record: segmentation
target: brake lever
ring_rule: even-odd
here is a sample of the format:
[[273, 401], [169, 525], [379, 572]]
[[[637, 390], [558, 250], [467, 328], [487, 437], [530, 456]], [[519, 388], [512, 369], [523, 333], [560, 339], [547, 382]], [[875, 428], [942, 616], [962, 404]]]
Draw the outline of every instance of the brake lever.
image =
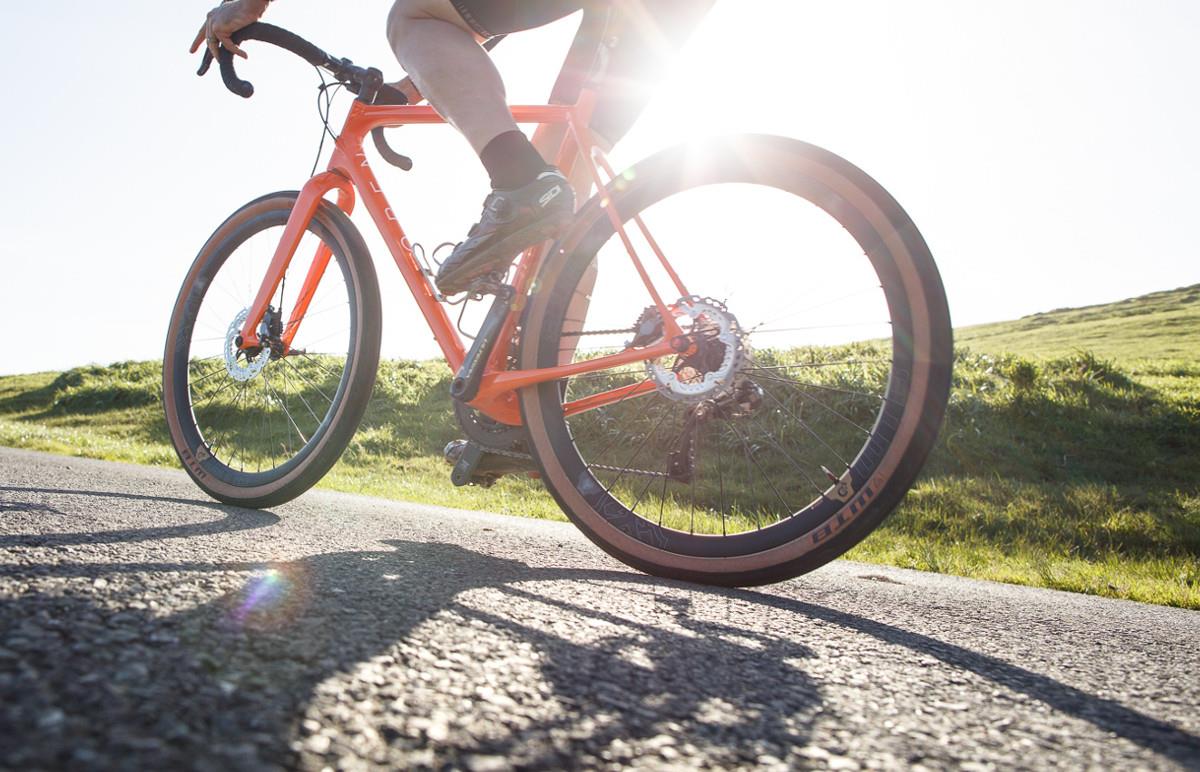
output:
[[381, 126], [372, 130], [371, 135], [377, 151], [383, 159], [392, 165], [404, 171], [410, 171], [413, 167], [413, 163], [412, 159], [393, 150], [388, 143], [384, 135], [384, 130]]

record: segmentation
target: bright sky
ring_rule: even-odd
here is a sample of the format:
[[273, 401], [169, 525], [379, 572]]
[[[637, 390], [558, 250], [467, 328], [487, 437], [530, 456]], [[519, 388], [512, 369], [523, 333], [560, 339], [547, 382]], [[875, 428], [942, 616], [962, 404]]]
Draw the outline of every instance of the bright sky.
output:
[[[763, 131], [799, 137], [837, 152], [871, 173], [902, 203], [928, 240], [941, 269], [956, 326], [1006, 319], [1049, 308], [1087, 304], [1200, 282], [1200, 261], [1195, 234], [1200, 198], [1200, 4], [1192, 0], [1025, 0], [1005, 2], [933, 0], [720, 0], [653, 106], [613, 158], [622, 165], [691, 134]], [[298, 188], [308, 177], [319, 137], [312, 69], [260, 45], [241, 71], [259, 90], [249, 102], [226, 93], [216, 78], [197, 79], [187, 47], [209, 4], [203, 0], [124, 0], [113, 3], [20, 3], [6, 9], [0, 44], [10, 64], [8, 118], [0, 125], [9, 182], [0, 196], [0, 375], [161, 356], [168, 315], [184, 273], [207, 236], [233, 209], [267, 191]], [[418, 163], [412, 174], [375, 169], [413, 239], [431, 243], [459, 239], [477, 216], [487, 181], [464, 141], [443, 128], [402, 129], [395, 142]], [[386, 0], [278, 0], [267, 17], [333, 52], [399, 75], [383, 35]], [[575, 25], [568, 21], [509, 39], [496, 54], [513, 102], [543, 102]], [[371, 238], [385, 302], [384, 355], [427, 357], [436, 353], [382, 244]], [[365, 214], [354, 217], [365, 234], [373, 229]]]

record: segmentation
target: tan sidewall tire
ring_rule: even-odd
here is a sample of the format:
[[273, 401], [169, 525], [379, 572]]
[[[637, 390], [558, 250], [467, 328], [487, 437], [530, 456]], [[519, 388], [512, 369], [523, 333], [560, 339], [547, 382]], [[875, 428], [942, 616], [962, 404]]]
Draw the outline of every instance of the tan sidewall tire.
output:
[[376, 275], [361, 236], [343, 212], [325, 200], [313, 217], [336, 250], [348, 260], [348, 277], [354, 297], [355, 349], [333, 415], [328, 418], [323, 431], [295, 457], [304, 459], [274, 479], [254, 486], [237, 486], [218, 477], [217, 459], [204, 459], [199, 447], [191, 447], [183, 421], [192, 420], [190, 404], [182, 404], [176, 383], [178, 348], [189, 343], [183, 334], [185, 305], [197, 282], [227, 239], [233, 238], [246, 226], [262, 216], [290, 211], [298, 193], [282, 192], [262, 197], [241, 208], [217, 229], [201, 250], [186, 277], [173, 310], [166, 343], [163, 378], [164, 409], [170, 438], [186, 471], [200, 487], [219, 501], [254, 508], [274, 506], [295, 498], [317, 482], [333, 466], [352, 437], [372, 392], [379, 356], [379, 295]]
[[[911, 385], [894, 438], [870, 478], [840, 510], [809, 531], [771, 549], [729, 557], [700, 557], [669, 551], [653, 544], [653, 528], [623, 530], [585, 499], [556, 454], [550, 432], [555, 416], [545, 405], [550, 389], [535, 387], [521, 391], [522, 413], [546, 484], [570, 518], [597, 544], [624, 562], [651, 573], [709, 583], [742, 586], [776, 581], [809, 571], [841, 554], [867, 535], [902, 498], [932, 447], [947, 399], [952, 349], [949, 318], [942, 286], [926, 244], [901, 208], [880, 186], [851, 164], [811, 145], [783, 138], [749, 136], [726, 139], [710, 150], [667, 151], [637, 165], [630, 188], [607, 191], [619, 208], [640, 189], [664, 178], [677, 181], [666, 185], [673, 192], [707, 181], [704, 171], [688, 172], [685, 159], [719, 157], [718, 153], [738, 153], [755, 172], [753, 181], [793, 190], [795, 179], [806, 178], [826, 186], [861, 214], [879, 235], [899, 274], [912, 318], [913, 346]], [[542, 293], [533, 293], [525, 318], [520, 360], [522, 369], [546, 365], [549, 358], [541, 353], [542, 329], [552, 294], [569, 290], [558, 285], [576, 247], [601, 215], [594, 204], [582, 211], [578, 223], [560, 243], [566, 259], [548, 261], [537, 281]]]

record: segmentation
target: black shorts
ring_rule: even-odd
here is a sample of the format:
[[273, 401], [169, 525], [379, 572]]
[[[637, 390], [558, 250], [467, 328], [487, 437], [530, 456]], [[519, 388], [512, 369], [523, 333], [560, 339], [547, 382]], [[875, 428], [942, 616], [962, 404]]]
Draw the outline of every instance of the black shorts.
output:
[[536, 28], [557, 20], [591, 5], [587, 0], [452, 0], [454, 7], [471, 28], [482, 37], [489, 37]]
[[[669, 67], [670, 61], [713, 5], [716, 0], [643, 0], [637, 4], [646, 14], [635, 20], [620, 13], [621, 5], [617, 0], [452, 0], [454, 7], [471, 28], [483, 38], [536, 28], [581, 10], [607, 8], [617, 2], [618, 13], [609, 32], [617, 44], [610, 52], [607, 69], [598, 86], [598, 100], [591, 124], [592, 130], [613, 145], [631, 128]], [[570, 103], [575, 99], [578, 85], [586, 73], [577, 72], [573, 79], [576, 83], [575, 93], [560, 93], [555, 101]], [[584, 56], [583, 68], [589, 67], [595, 57]]]

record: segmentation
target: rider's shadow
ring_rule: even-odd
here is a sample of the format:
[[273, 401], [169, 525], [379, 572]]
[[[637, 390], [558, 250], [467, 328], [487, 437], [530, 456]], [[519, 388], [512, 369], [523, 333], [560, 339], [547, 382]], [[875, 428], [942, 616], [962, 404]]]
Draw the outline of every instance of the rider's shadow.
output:
[[[269, 566], [245, 564], [62, 564], [25, 567], [29, 575], [75, 578], [70, 592], [20, 594], [0, 614], [1, 631], [19, 666], [0, 686], [7, 706], [0, 735], [24, 740], [0, 758], [18, 764], [94, 763], [117, 750], [135, 766], [257, 767], [269, 762], [318, 766], [351, 750], [380, 764], [459, 764], [467, 755], [496, 755], [534, 766], [557, 766], [588, 758], [630, 759], [630, 739], [703, 747], [708, 758], [736, 763], [805, 744], [821, 699], [799, 662], [812, 654], [807, 648], [744, 625], [697, 617], [680, 587], [616, 572], [537, 568], [443, 544], [390, 542], [386, 551], [326, 554]], [[248, 571], [243, 587], [180, 612], [153, 608], [138, 600], [102, 609], [80, 588], [100, 583], [139, 598], [165, 591], [175, 604], [203, 594], [215, 571]], [[326, 741], [323, 730], [334, 723], [352, 730]]]
[[[389, 542], [386, 550], [317, 555], [286, 563], [110, 563], [13, 561], [5, 564], [0, 607], [0, 767], [260, 768], [273, 764], [320, 768], [351, 751], [379, 766], [467, 765], [473, 755], [500, 755], [527, 766], [621, 763], [629, 752], [657, 748], [663, 759], [686, 758], [691, 744], [715, 764], [747, 763], [805, 745], [818, 714], [830, 712], [806, 667], [810, 649], [759, 628], [783, 618], [816, 621], [919, 654], [1025, 695], [1186, 766], [1194, 764], [1200, 739], [1172, 724], [998, 658], [877, 620], [778, 595], [682, 585], [619, 572], [542, 568], [445, 544]], [[84, 559], [103, 556], [104, 542], [134, 543], [164, 536], [161, 528], [104, 533], [8, 538], [0, 546], [73, 550], [84, 541], [101, 545]], [[225, 530], [269, 528], [275, 516], [223, 507]], [[214, 525], [171, 527], [175, 540], [209, 534]], [[343, 731], [331, 742], [323, 732], [334, 723]]]

